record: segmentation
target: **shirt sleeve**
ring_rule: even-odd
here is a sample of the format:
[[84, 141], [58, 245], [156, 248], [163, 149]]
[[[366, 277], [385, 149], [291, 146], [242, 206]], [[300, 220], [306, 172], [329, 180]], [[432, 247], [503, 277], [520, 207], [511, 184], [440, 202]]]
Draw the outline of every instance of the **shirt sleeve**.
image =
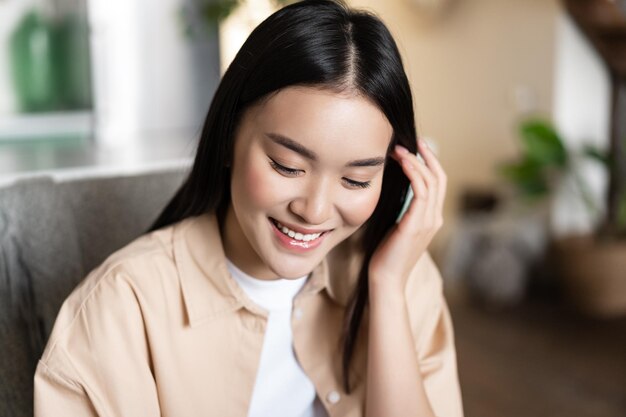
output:
[[420, 369], [423, 379], [424, 387], [436, 416], [441, 417], [463, 417], [462, 400], [458, 377], [453, 327], [448, 307], [443, 294], [441, 277], [436, 266], [428, 254], [425, 254], [424, 259], [420, 261], [409, 294], [410, 312]]
[[34, 416], [39, 417], [67, 415], [76, 417], [159, 416], [160, 412], [155, 381], [152, 373], [148, 343], [142, 313], [141, 292], [134, 284], [128, 273], [122, 270], [97, 271], [92, 273], [65, 301], [57, 317], [53, 330], [34, 377]]
[[34, 387], [34, 415], [37, 417], [52, 417], [64, 415], [80, 417], [97, 417], [98, 415], [87, 395], [81, 387], [73, 382], [67, 380], [51, 371], [46, 364], [40, 361], [35, 374]]

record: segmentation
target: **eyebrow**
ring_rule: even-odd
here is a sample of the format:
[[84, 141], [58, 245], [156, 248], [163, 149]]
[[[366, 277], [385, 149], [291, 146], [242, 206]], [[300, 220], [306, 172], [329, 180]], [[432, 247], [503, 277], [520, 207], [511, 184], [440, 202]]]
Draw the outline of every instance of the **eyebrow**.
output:
[[[305, 158], [313, 161], [317, 161], [318, 157], [316, 153], [294, 140], [282, 135], [275, 133], [265, 133], [266, 136], [275, 143], [293, 151], [299, 154]], [[346, 167], [370, 167], [384, 165], [386, 160], [384, 157], [372, 157], [374, 158], [369, 158], [357, 160], [352, 160], [345, 164]]]

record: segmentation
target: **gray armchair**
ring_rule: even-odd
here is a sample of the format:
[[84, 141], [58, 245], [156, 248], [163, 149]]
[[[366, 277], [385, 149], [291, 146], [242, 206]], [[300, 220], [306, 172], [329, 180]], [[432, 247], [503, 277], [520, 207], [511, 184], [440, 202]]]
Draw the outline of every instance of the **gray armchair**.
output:
[[83, 277], [111, 253], [143, 233], [149, 226], [184, 179], [184, 170], [177, 169], [130, 176], [85, 178], [58, 182], [48, 177], [22, 180], [0, 189], [0, 417], [32, 416], [33, 375], [62, 302]]

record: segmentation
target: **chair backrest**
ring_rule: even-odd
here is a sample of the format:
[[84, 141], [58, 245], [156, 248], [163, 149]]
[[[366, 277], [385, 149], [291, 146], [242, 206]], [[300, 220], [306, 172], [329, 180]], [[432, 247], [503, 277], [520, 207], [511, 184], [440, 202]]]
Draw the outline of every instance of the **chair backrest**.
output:
[[32, 415], [33, 375], [59, 309], [65, 298], [88, 272], [99, 264], [111, 253], [145, 232], [183, 181], [185, 174], [183, 168], [128, 176], [83, 178], [56, 182], [50, 177], [44, 177], [22, 180], [0, 189], [0, 417], [19, 417]]

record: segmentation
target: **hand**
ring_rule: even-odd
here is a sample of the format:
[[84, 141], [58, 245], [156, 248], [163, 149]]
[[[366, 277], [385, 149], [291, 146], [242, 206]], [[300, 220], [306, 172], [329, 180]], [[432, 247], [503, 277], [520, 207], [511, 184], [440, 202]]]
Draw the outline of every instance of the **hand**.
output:
[[369, 283], [371, 289], [387, 288], [399, 294], [403, 294], [409, 274], [430, 243], [433, 237], [443, 224], [443, 218], [442, 213], [447, 181], [446, 175], [434, 154], [421, 138], [418, 142], [418, 148], [425, 162], [419, 161], [416, 155], [412, 154], [405, 148], [397, 145], [390, 156], [401, 165], [404, 173], [409, 178], [412, 190], [415, 195], [402, 219], [388, 232], [387, 236], [383, 239], [370, 260], [369, 269]]

